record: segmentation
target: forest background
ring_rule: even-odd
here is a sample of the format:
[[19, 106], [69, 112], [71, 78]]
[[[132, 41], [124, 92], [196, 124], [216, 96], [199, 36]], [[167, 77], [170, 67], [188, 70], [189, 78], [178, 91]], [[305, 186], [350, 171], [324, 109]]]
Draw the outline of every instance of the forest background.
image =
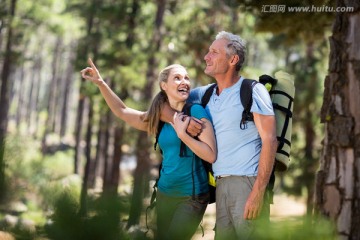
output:
[[[277, 220], [277, 226], [287, 226], [266, 232], [266, 239], [273, 234], [275, 238], [317, 236], [326, 238], [338, 236], [354, 236], [351, 231], [340, 230], [337, 220], [340, 209], [333, 215], [326, 208], [326, 201], [315, 201], [315, 185], [323, 189], [324, 184], [314, 184], [327, 131], [321, 122], [331, 121], [331, 115], [326, 115], [323, 104], [325, 79], [331, 69], [330, 58], [341, 58], [341, 51], [333, 51], [329, 39], [335, 31], [336, 20], [356, 16], [355, 23], [343, 21], [343, 25], [358, 26], [360, 22], [358, 1], [293, 1], [271, 0], [267, 1], [205, 0], [153, 0], [66, 0], [0, 0], [0, 69], [1, 77], [0, 120], [0, 231], [9, 232], [18, 239], [144, 239], [153, 237], [151, 230], [146, 236], [145, 210], [149, 203], [161, 156], [152, 149], [153, 138], [130, 128], [112, 115], [95, 86], [82, 80], [79, 71], [87, 66], [87, 58], [91, 57], [108, 83], [127, 105], [145, 111], [153, 96], [158, 90], [157, 75], [162, 68], [173, 63], [180, 63], [187, 68], [194, 87], [215, 81], [204, 74], [204, 57], [216, 34], [223, 30], [238, 34], [247, 41], [248, 55], [242, 75], [256, 80], [262, 74], [272, 75], [278, 70], [284, 70], [294, 75], [296, 90], [294, 108], [291, 159], [288, 170], [283, 173], [277, 173], [275, 194], [294, 198], [305, 204], [306, 209], [301, 217]], [[340, 128], [350, 135], [356, 124]], [[353, 182], [357, 175], [351, 176], [352, 187], [359, 188]], [[309, 227], [314, 221], [318, 223], [318, 229]], [[325, 213], [326, 218], [318, 217], [317, 212]], [[340, 6], [342, 11], [328, 11]], [[214, 215], [210, 215], [210, 223], [214, 224]], [[352, 230], [355, 222], [347, 223]]]

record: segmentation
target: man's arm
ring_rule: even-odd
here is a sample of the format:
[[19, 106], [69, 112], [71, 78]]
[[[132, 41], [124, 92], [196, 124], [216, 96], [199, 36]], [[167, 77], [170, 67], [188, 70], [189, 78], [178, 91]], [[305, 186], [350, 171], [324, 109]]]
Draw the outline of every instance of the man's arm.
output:
[[[201, 133], [202, 129], [202, 121], [193, 117], [192, 116], [186, 131], [193, 137], [195, 137], [199, 135]], [[164, 122], [168, 122], [173, 123], [174, 113], [175, 115], [176, 111], [172, 109], [168, 103], [165, 103], [162, 108], [160, 119]]]
[[244, 219], [255, 219], [260, 213], [262, 207], [264, 196], [274, 165], [275, 157], [277, 149], [278, 144], [276, 136], [276, 123], [275, 116], [271, 115], [261, 115], [253, 112], [254, 122], [259, 132], [262, 143], [262, 147], [261, 149], [258, 170], [258, 174], [252, 190], [249, 196], [245, 205], [244, 214]]

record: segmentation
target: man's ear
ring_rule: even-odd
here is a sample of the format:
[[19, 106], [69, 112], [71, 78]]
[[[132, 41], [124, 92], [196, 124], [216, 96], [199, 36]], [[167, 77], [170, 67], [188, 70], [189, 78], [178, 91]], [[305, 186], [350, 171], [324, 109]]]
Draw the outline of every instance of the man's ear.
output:
[[239, 61], [239, 56], [237, 55], [233, 55], [230, 63], [233, 65], [236, 65]]

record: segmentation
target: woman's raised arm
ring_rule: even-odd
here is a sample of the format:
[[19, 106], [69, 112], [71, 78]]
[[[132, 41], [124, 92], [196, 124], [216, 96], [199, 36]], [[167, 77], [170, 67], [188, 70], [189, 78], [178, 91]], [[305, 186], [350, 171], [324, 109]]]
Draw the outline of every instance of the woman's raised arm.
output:
[[102, 78], [98, 70], [94, 64], [91, 59], [87, 59], [90, 66], [80, 71], [83, 78], [92, 82], [97, 85], [101, 93], [107, 104], [111, 110], [116, 116], [124, 121], [131, 126], [135, 128], [143, 131], [147, 131], [148, 123], [144, 121], [145, 116], [145, 112], [140, 111], [127, 107], [124, 103], [111, 89], [105, 82]]

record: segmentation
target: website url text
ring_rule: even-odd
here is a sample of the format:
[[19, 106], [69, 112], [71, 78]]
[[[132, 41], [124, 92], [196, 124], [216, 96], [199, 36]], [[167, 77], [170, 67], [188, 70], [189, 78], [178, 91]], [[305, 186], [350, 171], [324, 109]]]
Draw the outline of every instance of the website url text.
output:
[[270, 13], [281, 13], [290, 12], [294, 13], [307, 12], [352, 12], [354, 11], [354, 7], [338, 7], [324, 6], [326, 5], [320, 6], [313, 6], [315, 5], [307, 6], [292, 6], [294, 7], [283, 5], [262, 5], [262, 7], [261, 12]]

